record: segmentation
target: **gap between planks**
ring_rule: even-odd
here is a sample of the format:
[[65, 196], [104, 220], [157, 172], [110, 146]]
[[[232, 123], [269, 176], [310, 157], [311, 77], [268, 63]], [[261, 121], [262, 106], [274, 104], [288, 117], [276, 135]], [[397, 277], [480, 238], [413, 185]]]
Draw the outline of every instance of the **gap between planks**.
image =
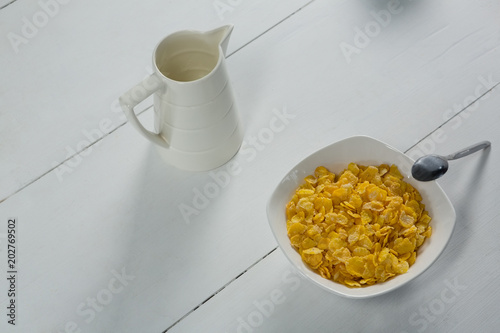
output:
[[16, 1], [18, 0], [13, 0], [9, 2], [0, 7], [0, 10], [5, 8], [10, 5]]
[[185, 314], [175, 322], [166, 329], [166, 330], [162, 332], [165, 333], [171, 329], [180, 322], [194, 312], [219, 293], [236, 280], [242, 276], [263, 260], [274, 252], [278, 247], [277, 246], [272, 249], [272, 250], [252, 264], [246, 269], [235, 277], [229, 281], [207, 298], [199, 304]]

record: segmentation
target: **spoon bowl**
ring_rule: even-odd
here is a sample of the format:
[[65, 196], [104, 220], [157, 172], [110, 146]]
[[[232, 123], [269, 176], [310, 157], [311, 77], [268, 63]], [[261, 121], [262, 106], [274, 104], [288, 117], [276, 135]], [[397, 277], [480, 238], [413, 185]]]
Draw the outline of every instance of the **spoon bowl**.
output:
[[468, 147], [448, 156], [430, 155], [426, 155], [418, 159], [413, 165], [411, 172], [414, 179], [421, 181], [430, 181], [438, 179], [446, 173], [449, 166], [448, 161], [458, 159], [483, 149], [489, 148], [492, 144], [488, 141], [483, 141]]
[[411, 171], [414, 178], [420, 181], [429, 181], [437, 179], [444, 175], [447, 171], [449, 166], [447, 159], [442, 156], [436, 155], [427, 155], [418, 159], [414, 164]]

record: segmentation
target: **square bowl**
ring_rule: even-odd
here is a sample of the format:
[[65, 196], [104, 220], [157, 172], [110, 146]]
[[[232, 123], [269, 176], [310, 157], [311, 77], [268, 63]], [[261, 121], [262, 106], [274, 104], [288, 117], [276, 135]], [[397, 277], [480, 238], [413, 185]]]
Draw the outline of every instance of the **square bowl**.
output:
[[[331, 292], [349, 298], [366, 298], [380, 295], [401, 287], [421, 274], [435, 262], [446, 246], [450, 238], [454, 228], [456, 217], [455, 211], [449, 199], [442, 189], [435, 181], [427, 182], [419, 182], [412, 178], [410, 171], [414, 161], [403, 153], [382, 142], [367, 136], [354, 136], [337, 142], [323, 148], [306, 157], [288, 172], [279, 183], [273, 192], [267, 204], [267, 214], [270, 227], [282, 251], [295, 268], [310, 281]], [[287, 233], [285, 207], [292, 197], [297, 187], [303, 183], [306, 176], [313, 174], [316, 167], [324, 166], [332, 172], [338, 174], [344, 170], [350, 162], [365, 165], [395, 164], [405, 178], [404, 180], [416, 188], [422, 196], [426, 209], [431, 217], [432, 234], [430, 238], [426, 239], [418, 251], [416, 260], [406, 273], [394, 277], [384, 282], [358, 288], [350, 288], [342, 284], [324, 278], [307, 266], [302, 260], [299, 254], [290, 243]]]

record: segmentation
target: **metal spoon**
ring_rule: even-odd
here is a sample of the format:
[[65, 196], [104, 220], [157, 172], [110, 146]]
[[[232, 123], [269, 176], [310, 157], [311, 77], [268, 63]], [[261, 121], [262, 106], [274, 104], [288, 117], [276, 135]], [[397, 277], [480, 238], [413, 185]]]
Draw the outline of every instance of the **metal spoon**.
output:
[[490, 147], [491, 143], [488, 141], [483, 141], [447, 156], [431, 155], [426, 155], [418, 159], [414, 164], [411, 171], [414, 179], [421, 181], [429, 181], [437, 179], [446, 173], [448, 169], [448, 161], [458, 159], [483, 149]]

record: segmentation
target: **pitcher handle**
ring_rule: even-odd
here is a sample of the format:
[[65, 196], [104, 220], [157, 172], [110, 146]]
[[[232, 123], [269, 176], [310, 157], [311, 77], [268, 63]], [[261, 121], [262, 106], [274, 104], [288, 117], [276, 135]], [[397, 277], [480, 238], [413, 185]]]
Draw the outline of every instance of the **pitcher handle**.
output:
[[119, 98], [119, 102], [129, 122], [145, 137], [154, 143], [159, 145], [165, 148], [169, 148], [169, 144], [167, 142], [160, 134], [149, 131], [140, 123], [134, 111], [135, 106], [164, 86], [160, 78], [154, 73], [125, 93]]

